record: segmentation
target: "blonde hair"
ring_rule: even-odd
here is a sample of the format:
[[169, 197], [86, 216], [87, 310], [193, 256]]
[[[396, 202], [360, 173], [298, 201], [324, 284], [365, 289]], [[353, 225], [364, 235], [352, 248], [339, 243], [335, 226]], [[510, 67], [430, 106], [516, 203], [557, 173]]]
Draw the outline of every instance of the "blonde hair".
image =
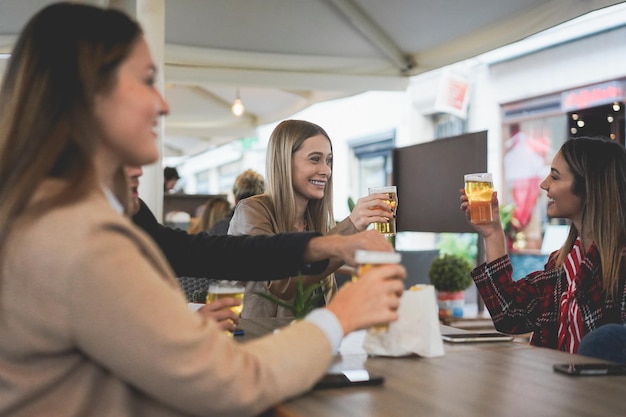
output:
[[[322, 135], [328, 139], [332, 151], [332, 143], [326, 131], [316, 124], [301, 120], [286, 120], [277, 125], [270, 137], [267, 150], [266, 164], [267, 192], [273, 204], [276, 214], [276, 220], [279, 226], [279, 232], [290, 232], [295, 231], [296, 212], [296, 202], [292, 179], [291, 161], [293, 153], [299, 150], [305, 140], [317, 135]], [[332, 174], [328, 179], [323, 199], [317, 200], [309, 200], [307, 208], [306, 219], [310, 230], [325, 233], [335, 226], [332, 204]]]
[[[34, 208], [33, 212], [40, 213], [53, 207], [75, 201], [97, 185], [93, 157], [101, 127], [94, 116], [94, 99], [96, 95], [109, 91], [115, 86], [118, 66], [125, 60], [140, 37], [141, 30], [137, 23], [121, 12], [78, 4], [58, 3], [42, 9], [27, 23], [18, 39], [8, 64], [0, 92], [0, 247], [3, 246], [13, 224], [25, 209], [34, 190], [48, 177], [64, 178], [66, 186], [56, 194]], [[129, 195], [126, 177], [121, 166], [114, 179], [114, 192], [124, 205], [128, 205]]]
[[213, 197], [206, 203], [200, 219], [189, 228], [189, 233], [195, 234], [204, 231], [209, 231], [216, 222], [223, 219], [230, 213], [231, 209], [230, 203], [224, 197]]
[[561, 267], [574, 244], [577, 236], [590, 236], [599, 251], [602, 270], [602, 285], [608, 296], [612, 298], [617, 294], [619, 282], [619, 273], [626, 244], [626, 149], [616, 142], [603, 138], [592, 138], [583, 137], [569, 140], [562, 145], [560, 152], [574, 178], [572, 192], [582, 200], [582, 230], [578, 230], [572, 223], [566, 242], [559, 250], [556, 262], [557, 266]]

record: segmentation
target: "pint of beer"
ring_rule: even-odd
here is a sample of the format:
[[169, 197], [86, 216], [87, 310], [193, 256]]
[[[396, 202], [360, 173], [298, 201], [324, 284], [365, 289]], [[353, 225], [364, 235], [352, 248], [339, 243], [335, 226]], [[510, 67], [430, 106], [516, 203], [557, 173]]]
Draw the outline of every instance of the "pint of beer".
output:
[[[396, 264], [400, 263], [401, 259], [400, 253], [394, 252], [382, 252], [372, 251], [356, 250], [355, 255], [355, 261], [357, 265], [355, 275], [352, 276], [352, 281], [356, 281], [364, 274], [374, 268], [388, 264]], [[386, 332], [388, 329], [388, 325], [379, 325], [372, 328], [373, 331], [380, 332]]]
[[464, 176], [465, 184], [465, 191], [469, 201], [470, 207], [470, 221], [475, 224], [488, 223], [493, 221], [493, 216], [491, 202], [493, 192], [492, 173], [476, 173], [474, 174], [468, 174]]
[[209, 285], [207, 297], [207, 304], [222, 298], [236, 298], [242, 302], [239, 306], [230, 307], [232, 311], [239, 316], [241, 314], [243, 307], [243, 301], [245, 288], [237, 281], [212, 280]]
[[[384, 193], [388, 194], [388, 199], [385, 200], [385, 204], [390, 207], [395, 215], [398, 203], [397, 192], [397, 186], [386, 186], [384, 187], [372, 187], [368, 189], [370, 195], [373, 194]], [[390, 243], [395, 246], [396, 222], [395, 224], [395, 218], [388, 221], [390, 222], [378, 223], [374, 223], [374, 229], [383, 234]]]

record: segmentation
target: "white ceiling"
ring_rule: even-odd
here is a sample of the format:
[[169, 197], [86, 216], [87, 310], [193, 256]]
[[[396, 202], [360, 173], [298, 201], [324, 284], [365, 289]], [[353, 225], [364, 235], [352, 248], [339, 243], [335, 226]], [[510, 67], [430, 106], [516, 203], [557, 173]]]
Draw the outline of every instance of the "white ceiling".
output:
[[[255, 135], [256, 126], [277, 121], [318, 102], [372, 90], [405, 90], [410, 76], [462, 60], [513, 42], [596, 9], [619, 3], [606, 0], [450, 0], [443, 1], [410, 0], [165, 0], [165, 94], [173, 112], [165, 121], [165, 156], [190, 155], [238, 138]], [[9, 52], [17, 34], [28, 17], [51, 0], [0, 0], [0, 52]], [[229, 110], [238, 88], [247, 113], [237, 119]], [[105, 5], [124, 4], [123, 0], [85, 0], [86, 3]]]

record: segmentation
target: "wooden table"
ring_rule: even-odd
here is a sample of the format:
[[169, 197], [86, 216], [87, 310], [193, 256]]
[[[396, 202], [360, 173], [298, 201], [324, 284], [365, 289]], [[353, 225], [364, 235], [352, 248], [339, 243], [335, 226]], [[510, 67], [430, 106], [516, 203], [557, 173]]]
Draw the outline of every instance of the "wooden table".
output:
[[[571, 377], [555, 373], [551, 368], [554, 363], [577, 362], [598, 362], [602, 361], [542, 348], [533, 347], [523, 342], [493, 343], [453, 345], [445, 344], [445, 356], [437, 358], [421, 358], [416, 356], [401, 358], [368, 357], [364, 355], [338, 355], [332, 367], [348, 369], [363, 365], [372, 374], [385, 376], [385, 382], [382, 386], [345, 388], [313, 391], [279, 405], [268, 415], [278, 417], [335, 417], [476, 416], [553, 416], [599, 417], [626, 416], [626, 376]], [[247, 332], [240, 340], [245, 340], [265, 334], [289, 322], [283, 318], [242, 320], [241, 327]], [[442, 331], [451, 332], [465, 331], [442, 326]]]

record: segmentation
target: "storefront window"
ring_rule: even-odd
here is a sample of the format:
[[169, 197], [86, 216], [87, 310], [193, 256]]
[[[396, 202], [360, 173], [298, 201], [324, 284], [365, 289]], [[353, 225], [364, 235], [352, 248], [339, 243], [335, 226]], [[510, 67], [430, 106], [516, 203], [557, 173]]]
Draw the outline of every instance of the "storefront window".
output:
[[378, 187], [392, 184], [392, 152], [394, 145], [394, 131], [380, 136], [387, 138], [382, 140], [378, 136], [378, 140], [352, 147], [358, 162], [358, 195], [364, 196], [368, 194], [368, 187]]
[[435, 130], [435, 138], [443, 138], [455, 136], [460, 135], [466, 132], [466, 124], [465, 120], [454, 115], [443, 113], [439, 113], [433, 116], [433, 122]]
[[545, 192], [541, 191], [540, 184], [549, 172], [550, 165], [554, 155], [564, 141], [568, 139], [568, 126], [566, 114], [557, 115], [509, 123], [504, 125], [503, 136], [505, 141], [503, 166], [504, 178], [504, 195], [501, 200], [504, 211], [511, 210], [510, 222], [505, 225], [509, 240], [509, 247], [511, 251], [539, 250], [541, 247], [543, 232], [549, 220], [546, 215], [546, 208], [547, 202]]

